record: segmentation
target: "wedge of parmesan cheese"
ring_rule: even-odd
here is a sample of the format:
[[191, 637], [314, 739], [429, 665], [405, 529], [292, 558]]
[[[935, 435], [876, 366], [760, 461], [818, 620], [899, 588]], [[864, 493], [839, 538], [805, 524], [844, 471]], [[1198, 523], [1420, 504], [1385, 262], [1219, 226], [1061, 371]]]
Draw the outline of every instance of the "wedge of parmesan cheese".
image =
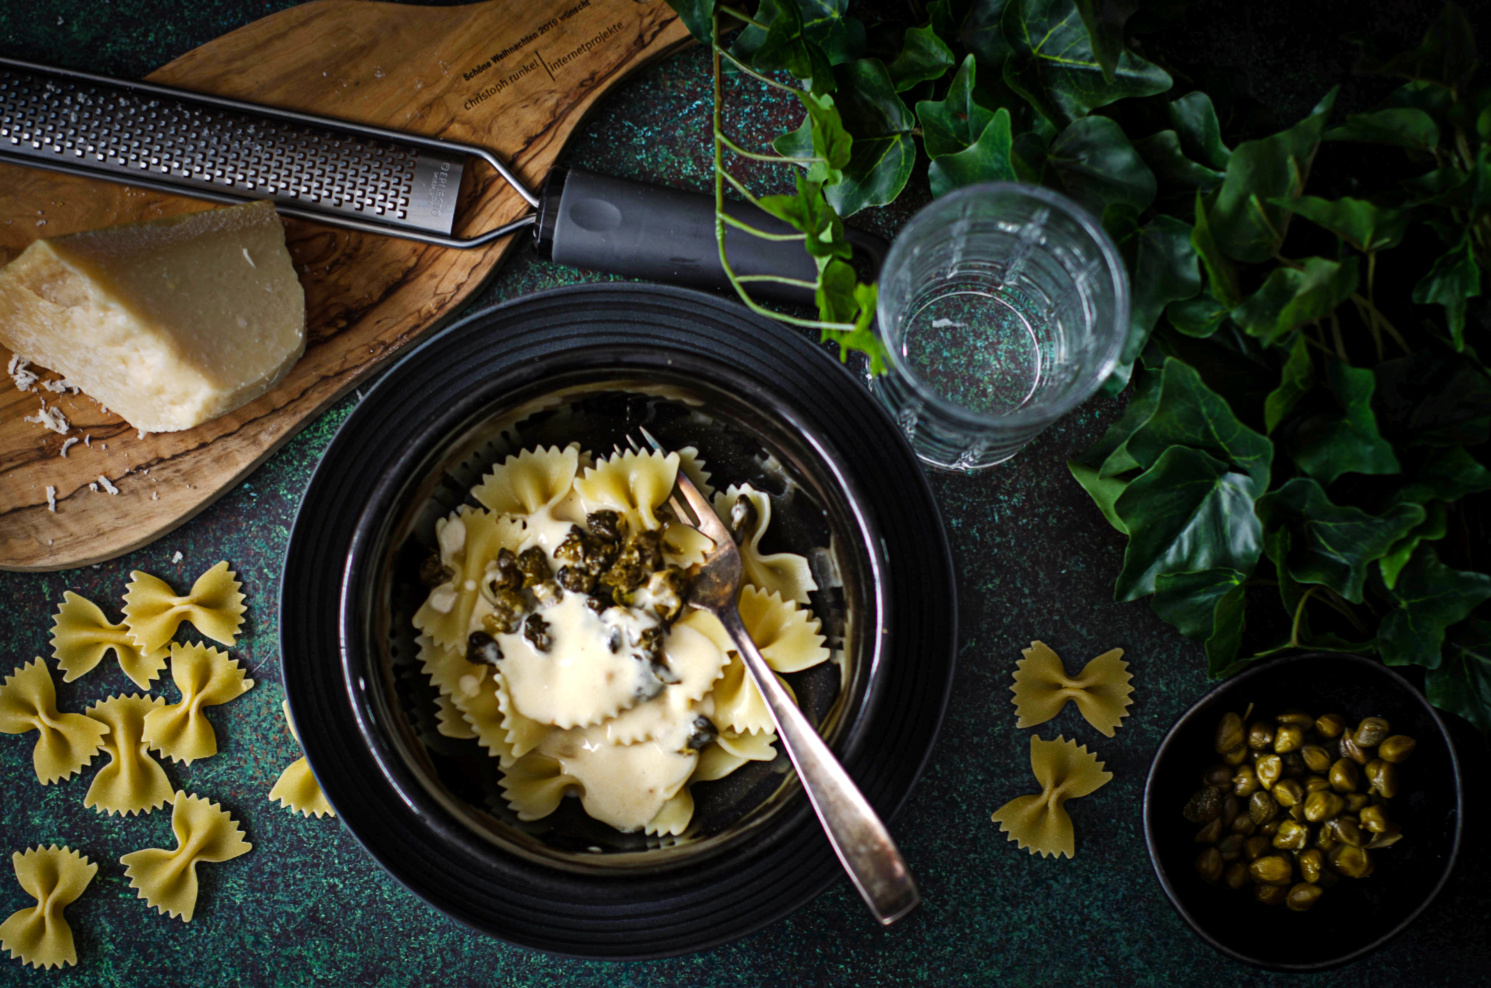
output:
[[0, 272], [0, 341], [25, 360], [57, 372], [138, 429], [151, 433], [183, 430], [229, 412], [262, 394], [280, 380], [305, 350], [305, 303], [273, 204], [261, 202], [35, 241]]

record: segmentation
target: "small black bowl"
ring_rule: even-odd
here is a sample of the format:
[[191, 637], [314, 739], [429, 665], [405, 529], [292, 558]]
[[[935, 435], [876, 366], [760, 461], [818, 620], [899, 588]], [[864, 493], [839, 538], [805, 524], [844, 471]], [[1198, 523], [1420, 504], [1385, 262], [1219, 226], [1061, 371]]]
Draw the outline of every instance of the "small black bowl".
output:
[[[1382, 946], [1417, 918], [1442, 888], [1455, 862], [1461, 838], [1463, 793], [1457, 755], [1450, 735], [1432, 707], [1410, 683], [1379, 662], [1354, 655], [1314, 653], [1282, 658], [1251, 668], [1211, 691], [1182, 716], [1159, 746], [1146, 783], [1144, 801], [1145, 841], [1157, 878], [1176, 910], [1204, 941], [1223, 954], [1257, 967], [1290, 972], [1317, 971], [1349, 963]], [[1401, 826], [1405, 837], [1395, 845], [1375, 853], [1376, 872], [1362, 880], [1343, 879], [1305, 914], [1258, 904], [1249, 891], [1204, 884], [1192, 865], [1204, 845], [1193, 842], [1197, 826], [1183, 819], [1182, 806], [1200, 786], [1205, 769], [1218, 761], [1212, 742], [1219, 719], [1229, 710], [1241, 714], [1251, 702], [1265, 715], [1296, 707], [1317, 715], [1336, 711], [1352, 723], [1371, 715], [1386, 717], [1394, 733], [1413, 736], [1419, 744], [1410, 759], [1399, 767], [1399, 792], [1387, 805], [1390, 819]]]

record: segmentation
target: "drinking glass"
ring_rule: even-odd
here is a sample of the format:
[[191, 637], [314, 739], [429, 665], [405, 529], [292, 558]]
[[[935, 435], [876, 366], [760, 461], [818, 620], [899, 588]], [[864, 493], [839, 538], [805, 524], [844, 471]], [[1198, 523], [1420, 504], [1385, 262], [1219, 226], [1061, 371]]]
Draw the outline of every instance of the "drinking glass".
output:
[[923, 461], [944, 468], [969, 471], [1004, 462], [1055, 420], [1088, 397], [1114, 369], [1128, 331], [1130, 302], [1127, 275], [1114, 244], [1094, 219], [1072, 200], [1040, 186], [985, 182], [940, 197], [916, 214], [894, 241], [881, 269], [877, 330], [888, 354], [888, 373], [871, 379], [870, 387], [890, 409]]

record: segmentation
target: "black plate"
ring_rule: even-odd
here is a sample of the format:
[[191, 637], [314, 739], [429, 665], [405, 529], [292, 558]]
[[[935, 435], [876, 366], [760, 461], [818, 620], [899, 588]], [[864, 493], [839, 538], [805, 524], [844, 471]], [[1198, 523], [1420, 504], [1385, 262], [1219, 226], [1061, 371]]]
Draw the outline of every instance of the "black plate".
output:
[[[1223, 954], [1256, 966], [1283, 971], [1316, 971], [1348, 963], [1383, 945], [1409, 925], [1442, 889], [1458, 853], [1463, 813], [1459, 768], [1454, 743], [1434, 709], [1406, 680], [1379, 662], [1353, 655], [1316, 653], [1278, 659], [1249, 669], [1207, 694], [1181, 717], [1158, 748], [1146, 783], [1144, 807], [1145, 839], [1154, 870], [1173, 906], [1202, 939]], [[1198, 826], [1185, 821], [1180, 810], [1200, 785], [1203, 772], [1219, 760], [1212, 750], [1217, 723], [1228, 710], [1241, 714], [1251, 701], [1264, 716], [1299, 707], [1316, 715], [1339, 712], [1352, 724], [1371, 714], [1387, 718], [1394, 733], [1415, 737], [1418, 748], [1399, 768], [1399, 793], [1385, 806], [1391, 820], [1403, 827], [1404, 840], [1375, 853], [1376, 871], [1364, 880], [1343, 879], [1306, 913], [1257, 904], [1249, 891], [1207, 886], [1193, 871], [1193, 861], [1203, 846], [1192, 841]]]
[[537, 294], [470, 317], [437, 335], [392, 368], [349, 417], [323, 458], [301, 505], [286, 555], [281, 596], [281, 645], [287, 692], [311, 766], [341, 819], [378, 862], [412, 890], [454, 918], [514, 943], [572, 956], [633, 960], [691, 952], [735, 939], [786, 916], [844, 876], [799, 790], [770, 819], [719, 854], [697, 856], [671, 867], [614, 872], [562, 868], [475, 834], [456, 808], [409, 785], [387, 739], [362, 734], [377, 720], [379, 670], [359, 629], [370, 569], [366, 510], [377, 505], [378, 493], [409, 482], [391, 475], [392, 464], [420, 463], [423, 448], [446, 437], [495, 399], [573, 369], [609, 360], [620, 377], [681, 366], [730, 380], [779, 423], [792, 423], [828, 451], [878, 533], [882, 556], [880, 596], [886, 628], [870, 702], [854, 713], [837, 749], [876, 810], [889, 818], [903, 805], [931, 752], [951, 686], [957, 634], [955, 588], [947, 539], [925, 478], [890, 416], [832, 357], [797, 334], [712, 295], [645, 285], [601, 285]]

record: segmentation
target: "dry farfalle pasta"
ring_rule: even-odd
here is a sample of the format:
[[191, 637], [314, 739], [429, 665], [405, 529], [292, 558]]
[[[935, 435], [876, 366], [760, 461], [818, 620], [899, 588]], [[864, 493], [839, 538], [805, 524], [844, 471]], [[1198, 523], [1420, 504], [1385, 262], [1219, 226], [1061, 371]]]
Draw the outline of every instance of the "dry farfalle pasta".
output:
[[[269, 799], [306, 816], [335, 816], [335, 812], [321, 790], [310, 769], [307, 758], [302, 756], [287, 767], [281, 774], [269, 794]], [[291, 718], [288, 703], [282, 700], [282, 709], [291, 737], [299, 744], [298, 734]]]
[[39, 735], [33, 754], [33, 764], [38, 779], [44, 785], [72, 776], [93, 759], [110, 727], [82, 714], [59, 712], [56, 705], [55, 687], [46, 663], [39, 657], [30, 663], [17, 669], [0, 684], [0, 733], [15, 734], [36, 730]]
[[1031, 736], [1031, 766], [1037, 781], [1042, 787], [1042, 793], [1017, 797], [995, 811], [992, 818], [1009, 837], [1034, 854], [1074, 857], [1075, 844], [1072, 822], [1063, 805], [1068, 799], [1088, 795], [1112, 779], [1112, 773], [1106, 771], [1094, 753], [1059, 736], [1054, 742]]
[[54, 845], [48, 848], [38, 846], [12, 855], [13, 868], [23, 890], [36, 899], [36, 905], [16, 911], [0, 925], [0, 947], [24, 963], [36, 968], [47, 968], [75, 965], [77, 960], [72, 931], [63, 915], [63, 910], [83, 893], [99, 868], [76, 851]]
[[110, 728], [103, 741], [103, 750], [111, 759], [96, 775], [84, 799], [84, 805], [108, 813], [132, 814], [157, 809], [172, 798], [173, 788], [163, 768], [149, 752], [149, 745], [143, 740], [144, 720], [148, 713], [165, 706], [164, 698], [139, 695], [118, 695], [97, 703], [87, 709], [87, 715]]
[[1050, 721], [1070, 701], [1075, 702], [1082, 716], [1096, 729], [1109, 738], [1114, 735], [1132, 702], [1131, 675], [1122, 659], [1123, 649], [1113, 649], [1091, 660], [1076, 678], [1068, 676], [1059, 657], [1042, 642], [1034, 641], [1017, 664], [1012, 691], [1020, 728], [1032, 727]]
[[225, 862], [248, 852], [253, 846], [246, 842], [238, 824], [227, 811], [203, 798], [176, 791], [173, 801], [172, 826], [178, 845], [174, 850], [150, 848], [124, 855], [120, 860], [139, 898], [162, 913], [190, 922], [193, 917], [198, 891], [196, 867], [199, 862]]
[[188, 595], [178, 596], [169, 584], [154, 576], [138, 571], [131, 572], [132, 582], [128, 585], [123, 609], [131, 640], [143, 651], [150, 653], [167, 646], [182, 621], [190, 623], [206, 636], [229, 646], [234, 644], [246, 610], [240, 584], [224, 560], [198, 577]]
[[217, 753], [216, 735], [201, 708], [224, 704], [246, 693], [254, 684], [237, 662], [220, 650], [198, 644], [178, 644], [171, 645], [170, 654], [171, 676], [181, 693], [181, 700], [152, 711], [145, 716], [143, 736], [149, 747], [185, 764]]
[[71, 591], [64, 591], [64, 601], [57, 610], [52, 630], [51, 645], [59, 668], [64, 674], [64, 682], [71, 682], [94, 669], [109, 650], [113, 651], [121, 669], [141, 689], [148, 690], [166, 664], [167, 649], [163, 647], [150, 651], [141, 650], [130, 637], [127, 625], [110, 623], [98, 605]]

